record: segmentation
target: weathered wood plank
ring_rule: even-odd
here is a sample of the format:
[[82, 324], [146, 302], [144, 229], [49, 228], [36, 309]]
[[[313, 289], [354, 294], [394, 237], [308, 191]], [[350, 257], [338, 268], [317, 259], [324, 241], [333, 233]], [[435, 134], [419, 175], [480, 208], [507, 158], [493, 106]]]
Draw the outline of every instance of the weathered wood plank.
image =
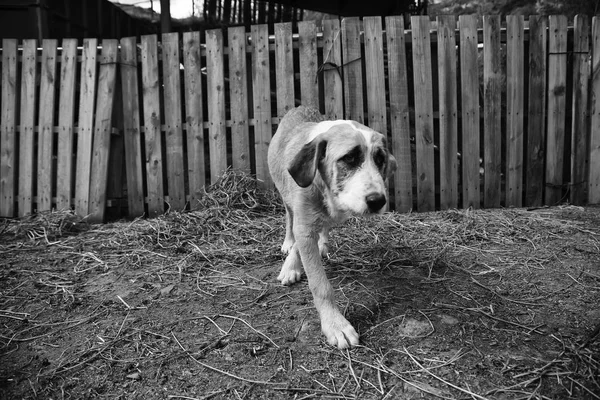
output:
[[545, 205], [555, 205], [561, 202], [564, 194], [563, 179], [564, 143], [565, 135], [566, 113], [567, 43], [567, 16], [549, 16], [549, 45], [548, 68], [548, 121], [545, 184]]
[[256, 167], [256, 175], [266, 188], [271, 188], [273, 185], [268, 169], [267, 160], [267, 151], [272, 135], [271, 112], [271, 90], [269, 68], [268, 24], [251, 26], [251, 34], [253, 47], [252, 56], [252, 70], [253, 74], [252, 78], [254, 115], [254, 132]]
[[325, 115], [327, 119], [335, 120], [344, 118], [343, 83], [341, 73], [341, 67], [342, 63], [341, 50], [340, 25], [337, 19], [323, 20], [323, 65], [322, 70], [324, 86], [324, 101]]
[[525, 206], [539, 206], [543, 205], [544, 181], [545, 136], [546, 128], [546, 102], [547, 92], [546, 88], [547, 68], [547, 30], [548, 24], [547, 17], [539, 16], [531, 16], [529, 20], [529, 69], [527, 141], [527, 153], [525, 157], [526, 168], [525, 187]]
[[147, 193], [148, 214], [151, 218], [164, 212], [163, 161], [162, 156], [160, 94], [160, 87], [157, 44], [157, 35], [146, 35], [141, 38], [143, 112], [144, 120]]
[[17, 77], [17, 43], [16, 39], [2, 39], [2, 82], [0, 128], [0, 217], [15, 217], [16, 177], [16, 131], [17, 91], [18, 86]]
[[571, 174], [570, 203], [580, 205], [585, 204], [587, 199], [588, 159], [588, 146], [590, 121], [588, 116], [590, 67], [590, 59], [589, 55], [590, 47], [589, 41], [590, 31], [589, 18], [583, 15], [576, 15], [574, 22], [573, 72], [572, 116], [571, 135]]
[[246, 41], [247, 37], [245, 27], [230, 27], [228, 31], [229, 55], [229, 81], [231, 109], [232, 164], [234, 169], [250, 172], [249, 118], [248, 113], [249, 108], [248, 101], [248, 89]]
[[121, 48], [120, 57], [121, 82], [123, 99], [127, 99], [122, 102], [123, 112], [123, 128], [125, 155], [125, 170], [127, 182], [127, 189], [128, 211], [130, 217], [138, 217], [145, 214], [143, 185], [142, 142], [140, 124], [140, 111], [138, 87], [138, 71], [137, 42], [135, 36], [121, 39], [120, 44]]
[[408, 77], [406, 55], [406, 49], [403, 16], [394, 16], [386, 18], [386, 33], [387, 50], [390, 111], [391, 145], [392, 152], [397, 162], [397, 168], [393, 180], [395, 211], [400, 212], [409, 212], [413, 207], [413, 194], [409, 113]]
[[516, 15], [507, 16], [507, 129], [506, 152], [506, 206], [521, 207], [523, 202], [523, 181], [524, 127], [524, 90], [525, 86], [524, 67], [525, 54], [524, 33], [524, 17]]
[[118, 56], [118, 41], [113, 39], [103, 39], [102, 44], [102, 52], [100, 62], [97, 93], [93, 143], [92, 162], [90, 179], [89, 218], [90, 222], [104, 222], [107, 196], [107, 187], [112, 124], [113, 106], [116, 83], [116, 75]]
[[596, 204], [600, 203], [600, 17], [594, 16], [592, 23], [592, 68], [591, 91], [591, 135], [590, 139], [589, 160], [588, 197], [588, 203], [592, 204]]
[[435, 209], [435, 184], [434, 151], [433, 108], [432, 68], [431, 61], [430, 21], [428, 16], [411, 16], [413, 51], [413, 72], [415, 97], [416, 161], [417, 185], [417, 211], [431, 211]]
[[55, 168], [53, 160], [54, 126], [55, 96], [57, 58], [57, 53], [58, 41], [55, 39], [43, 39], [42, 44], [41, 68], [40, 79], [38, 132], [38, 151], [37, 174], [37, 211], [50, 211], [52, 208], [53, 169]]
[[[182, 104], [181, 91], [179, 34], [175, 32], [162, 34], [162, 57], [164, 96], [166, 161], [167, 179], [167, 190], [169, 201], [169, 206], [171, 210], [181, 211], [185, 209], [186, 205], [183, 145]], [[223, 85], [220, 90], [223, 91]]]
[[460, 55], [461, 103], [462, 137], [461, 161], [462, 177], [462, 208], [480, 208], [480, 178], [479, 169], [480, 157], [479, 150], [480, 146], [479, 109], [479, 77], [477, 27], [478, 17], [474, 15], [460, 15], [459, 19], [460, 37]]
[[37, 52], [37, 41], [34, 39], [25, 39], [23, 43], [21, 84], [20, 126], [19, 147], [18, 207], [18, 214], [20, 217], [33, 213], [34, 172], [35, 165], [34, 156], [34, 141], [36, 92], [37, 64], [36, 60]]
[[89, 203], [92, 149], [92, 144], [94, 116], [94, 104], [96, 96], [97, 54], [97, 39], [84, 39], [83, 44], [81, 67], [81, 76], [79, 100], [78, 128], [77, 135], [77, 150], [75, 180], [75, 211], [81, 217], [86, 217], [89, 213]]
[[342, 39], [342, 48], [344, 91], [344, 118], [354, 120], [364, 124], [364, 110], [363, 87], [362, 68], [361, 37], [361, 20], [357, 17], [347, 17], [342, 20], [342, 29], [341, 33]]
[[483, 52], [484, 56], [483, 75], [484, 101], [484, 185], [483, 197], [484, 206], [490, 208], [500, 207], [501, 193], [501, 172], [502, 168], [501, 147], [501, 109], [502, 61], [501, 53], [500, 30], [500, 15], [483, 16]]
[[298, 22], [299, 40], [298, 39], [299, 55], [300, 89], [301, 103], [306, 106], [319, 109], [319, 97], [317, 75], [317, 46], [316, 25], [314, 21], [302, 21]]
[[226, 125], [226, 111], [225, 98], [224, 75], [223, 36], [222, 30], [218, 29], [214, 29], [206, 32], [206, 38], [207, 54], [206, 58], [207, 68], [207, 92], [209, 132], [210, 172], [211, 184], [214, 184], [222, 175], [227, 168]]
[[72, 207], [74, 167], [73, 169], [74, 129], [75, 95], [76, 85], [77, 49], [77, 39], [63, 39], [61, 57], [58, 126], [57, 169], [56, 200], [56, 210], [68, 210]]
[[[189, 201], [191, 209], [196, 209], [203, 192], [206, 179], [205, 160], [205, 145], [203, 124], [204, 120], [203, 107], [203, 95], [200, 32], [184, 32], [183, 37], [183, 55], [184, 75], [186, 136], [187, 150], [187, 168], [189, 187]], [[232, 100], [232, 116], [233, 114], [233, 98]]]
[[458, 147], [458, 109], [456, 37], [456, 16], [439, 16], [437, 20], [438, 26], [437, 34], [438, 44], [438, 68], [439, 90], [440, 152], [440, 209], [458, 208], [458, 163], [457, 159]]
[[367, 92], [368, 126], [377, 131], [387, 135], [386, 94], [384, 63], [384, 40], [382, 30], [382, 21], [380, 17], [365, 17], [363, 21], [364, 27], [365, 63], [365, 69]]
[[277, 108], [277, 116], [281, 118], [291, 109], [295, 106], [294, 79], [293, 51], [292, 34], [292, 23], [278, 23], [274, 25], [275, 41], [275, 65]]

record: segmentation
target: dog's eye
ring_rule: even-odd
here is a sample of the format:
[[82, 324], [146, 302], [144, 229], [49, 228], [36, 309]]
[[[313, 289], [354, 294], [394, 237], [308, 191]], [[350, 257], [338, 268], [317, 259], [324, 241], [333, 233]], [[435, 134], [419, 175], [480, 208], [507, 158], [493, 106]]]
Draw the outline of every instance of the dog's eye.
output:
[[348, 154], [341, 158], [341, 161], [345, 163], [345, 164], [352, 165], [356, 163], [357, 158], [355, 154], [351, 153]]
[[385, 155], [383, 151], [382, 150], [378, 150], [374, 156], [374, 161], [377, 167], [380, 168], [384, 165], [385, 161]]

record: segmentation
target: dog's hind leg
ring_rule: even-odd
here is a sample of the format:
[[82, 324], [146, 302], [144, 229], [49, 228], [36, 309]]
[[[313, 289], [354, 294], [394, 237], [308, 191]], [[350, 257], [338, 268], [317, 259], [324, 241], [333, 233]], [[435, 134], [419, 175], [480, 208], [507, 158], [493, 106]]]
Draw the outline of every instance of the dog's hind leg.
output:
[[324, 225], [322, 229], [319, 233], [319, 237], [318, 244], [320, 255], [323, 257], [327, 257], [329, 253], [329, 227]]
[[293, 244], [283, 265], [280, 273], [277, 279], [284, 285], [288, 285], [292, 284], [301, 280], [303, 270], [302, 265], [301, 259], [296, 245]]
[[289, 254], [294, 244], [293, 223], [293, 214], [291, 208], [285, 205], [286, 217], [286, 233], [284, 241], [281, 247], [281, 252], [285, 254]]

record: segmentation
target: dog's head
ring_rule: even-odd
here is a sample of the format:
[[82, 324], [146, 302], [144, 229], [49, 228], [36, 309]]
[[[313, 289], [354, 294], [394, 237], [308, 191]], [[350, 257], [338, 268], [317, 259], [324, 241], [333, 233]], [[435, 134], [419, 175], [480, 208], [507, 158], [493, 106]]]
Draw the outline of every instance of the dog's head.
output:
[[300, 187], [306, 188], [313, 184], [321, 186], [332, 214], [355, 215], [382, 213], [387, 202], [387, 193], [384, 181], [396, 170], [396, 161], [388, 151], [386, 138], [382, 134], [354, 121], [339, 120], [341, 121], [326, 121], [315, 125], [306, 144], [299, 151], [288, 166], [289, 173]]

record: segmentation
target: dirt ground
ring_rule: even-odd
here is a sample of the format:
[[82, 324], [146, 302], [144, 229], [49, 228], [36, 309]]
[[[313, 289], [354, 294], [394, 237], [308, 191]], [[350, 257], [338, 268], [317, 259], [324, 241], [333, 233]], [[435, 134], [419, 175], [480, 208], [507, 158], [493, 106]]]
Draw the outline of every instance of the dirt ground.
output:
[[66, 213], [43, 214], [23, 221], [0, 222], [0, 399], [58, 399], [296, 399], [319, 398], [368, 399], [567, 399], [600, 399], [600, 208], [566, 206], [557, 208], [456, 211], [414, 214], [391, 214], [367, 220], [352, 220], [332, 232], [331, 253], [325, 264], [340, 305], [361, 336], [361, 346], [344, 352], [325, 344], [306, 282], [283, 288], [276, 279], [283, 258], [279, 251], [283, 235], [283, 213], [278, 205], [260, 204], [256, 196], [239, 196], [237, 203], [220, 198], [204, 210], [101, 225], [89, 225]]

